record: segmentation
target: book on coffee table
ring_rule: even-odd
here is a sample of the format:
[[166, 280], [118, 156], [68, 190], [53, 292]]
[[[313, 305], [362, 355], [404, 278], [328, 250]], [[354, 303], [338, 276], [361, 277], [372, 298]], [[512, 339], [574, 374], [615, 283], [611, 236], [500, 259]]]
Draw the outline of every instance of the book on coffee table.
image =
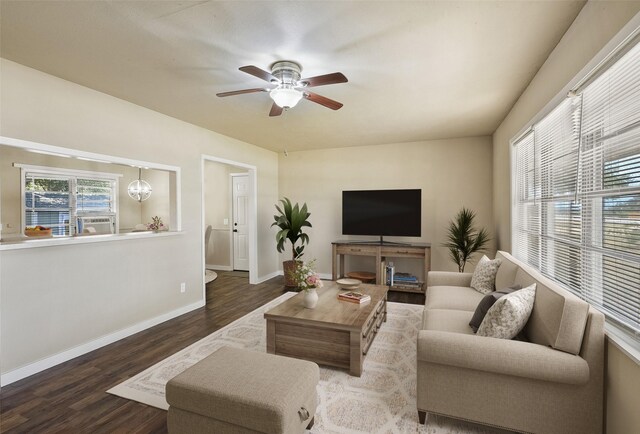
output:
[[350, 292], [342, 293], [338, 294], [338, 299], [349, 302], [358, 303], [363, 303], [371, 300], [371, 297], [369, 295], [358, 292], [349, 291]]

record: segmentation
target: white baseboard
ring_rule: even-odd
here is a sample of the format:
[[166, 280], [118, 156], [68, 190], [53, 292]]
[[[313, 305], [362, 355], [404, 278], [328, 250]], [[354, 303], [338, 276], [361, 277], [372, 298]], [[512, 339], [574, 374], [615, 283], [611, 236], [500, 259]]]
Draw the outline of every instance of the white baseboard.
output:
[[262, 283], [268, 280], [283, 274], [283, 272], [284, 271], [280, 270], [271, 273], [265, 276], [258, 277], [257, 281], [254, 283], [258, 284]]
[[5, 386], [42, 371], [102, 347], [169, 320], [201, 307], [205, 305], [205, 301], [201, 300], [197, 302], [177, 309], [159, 316], [146, 320], [124, 329], [115, 332], [78, 346], [64, 351], [5, 373], [0, 376], [0, 386]]
[[233, 266], [229, 265], [222, 265], [206, 264], [206, 269], [221, 271], [233, 271]]

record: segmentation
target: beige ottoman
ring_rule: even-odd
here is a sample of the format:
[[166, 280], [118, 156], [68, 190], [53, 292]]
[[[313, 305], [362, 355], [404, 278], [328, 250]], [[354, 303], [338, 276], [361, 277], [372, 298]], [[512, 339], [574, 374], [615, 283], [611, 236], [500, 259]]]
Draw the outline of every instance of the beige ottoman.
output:
[[168, 432], [174, 434], [227, 433], [303, 433], [306, 427], [311, 428], [316, 408], [316, 389], [319, 379], [319, 369], [316, 363], [280, 356], [227, 347], [223, 347], [170, 380], [166, 386], [166, 399], [170, 406], [167, 417]]

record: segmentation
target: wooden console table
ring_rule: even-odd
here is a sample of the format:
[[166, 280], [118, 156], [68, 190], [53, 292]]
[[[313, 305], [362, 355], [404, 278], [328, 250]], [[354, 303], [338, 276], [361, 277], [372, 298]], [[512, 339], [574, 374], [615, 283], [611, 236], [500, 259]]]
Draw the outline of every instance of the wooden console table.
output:
[[[381, 244], [376, 242], [366, 243], [352, 241], [341, 240], [332, 243], [332, 278], [334, 281], [341, 277], [344, 277], [345, 271], [344, 260], [346, 255], [361, 256], [368, 256], [376, 258], [376, 285], [384, 284], [381, 281], [381, 263], [388, 258], [415, 258], [423, 260], [424, 276], [424, 280], [426, 280], [427, 274], [430, 270], [430, 261], [431, 255], [430, 248], [430, 244], [426, 243], [401, 245], [385, 244]], [[394, 290], [403, 291], [403, 289], [391, 287]], [[423, 289], [419, 292], [424, 292], [424, 284]]]

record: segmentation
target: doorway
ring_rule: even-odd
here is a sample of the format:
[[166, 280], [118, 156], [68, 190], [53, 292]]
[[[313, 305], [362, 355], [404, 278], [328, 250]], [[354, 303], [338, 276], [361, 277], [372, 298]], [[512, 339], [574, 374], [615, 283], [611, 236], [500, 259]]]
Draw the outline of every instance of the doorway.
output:
[[[202, 255], [203, 272], [206, 268], [224, 271], [248, 271], [249, 284], [257, 284], [257, 180], [256, 167], [248, 164], [207, 155], [202, 155], [201, 169], [202, 179]], [[210, 225], [209, 243], [205, 243], [205, 235]], [[206, 288], [203, 284], [203, 291], [206, 298]]]

